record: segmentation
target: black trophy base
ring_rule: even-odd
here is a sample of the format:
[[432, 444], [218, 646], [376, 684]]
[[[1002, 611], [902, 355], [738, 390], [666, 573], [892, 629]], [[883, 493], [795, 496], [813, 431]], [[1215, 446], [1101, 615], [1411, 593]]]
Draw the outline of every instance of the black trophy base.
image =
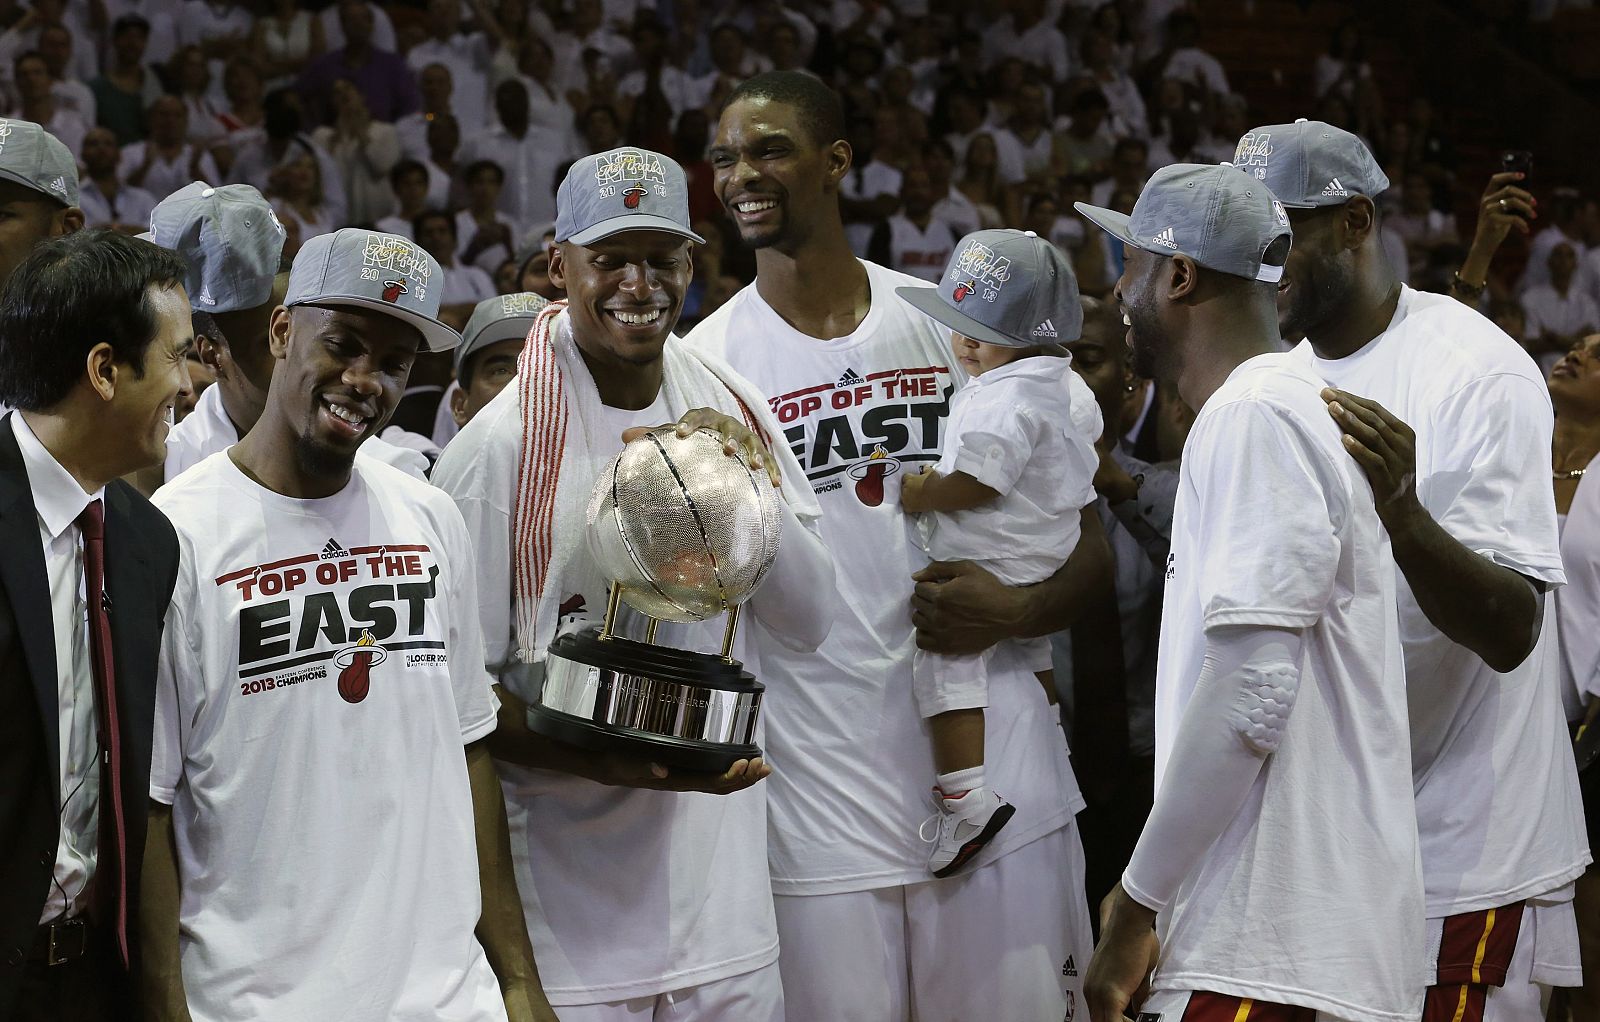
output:
[[764, 687], [738, 663], [713, 655], [669, 648], [617, 637], [603, 639], [593, 630], [556, 639], [548, 651], [543, 692], [528, 709], [528, 726], [538, 734], [592, 751], [643, 759], [684, 770], [723, 773], [736, 761], [762, 755], [754, 739]]

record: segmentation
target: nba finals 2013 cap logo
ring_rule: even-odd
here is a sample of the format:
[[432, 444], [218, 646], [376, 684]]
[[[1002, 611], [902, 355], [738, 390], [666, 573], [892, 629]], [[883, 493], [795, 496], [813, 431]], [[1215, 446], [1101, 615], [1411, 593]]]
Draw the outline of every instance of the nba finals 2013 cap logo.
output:
[[1234, 166], [1252, 175], [1258, 180], [1265, 180], [1268, 158], [1272, 155], [1271, 132], [1249, 132], [1242, 136], [1236, 150], [1233, 162]]
[[623, 149], [601, 156], [596, 164], [595, 175], [601, 196], [609, 198], [620, 194], [626, 209], [637, 209], [649, 191], [646, 186], [653, 186], [656, 194], [664, 197], [667, 193], [665, 168], [658, 154], [632, 149]]
[[501, 308], [501, 315], [507, 317], [515, 317], [536, 316], [548, 303], [543, 297], [531, 293], [522, 292], [500, 296]]
[[1000, 290], [1010, 278], [1010, 259], [996, 255], [993, 249], [980, 242], [972, 241], [958, 254], [954, 266], [958, 279], [952, 297], [957, 304], [976, 292], [984, 300], [992, 303], [998, 298]]
[[397, 302], [401, 295], [412, 294], [419, 301], [425, 299], [427, 285], [431, 276], [431, 264], [426, 254], [413, 243], [393, 235], [369, 234], [363, 248], [364, 277], [369, 270], [377, 277], [381, 276], [383, 300], [390, 303]]

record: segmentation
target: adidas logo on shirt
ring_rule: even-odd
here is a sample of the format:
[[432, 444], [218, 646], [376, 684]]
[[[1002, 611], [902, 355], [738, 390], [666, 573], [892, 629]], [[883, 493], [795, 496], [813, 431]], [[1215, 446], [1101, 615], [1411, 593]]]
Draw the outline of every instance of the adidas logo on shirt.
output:
[[63, 196], [67, 196], [67, 186], [63, 176], [58, 175], [49, 185], [50, 190], [54, 191]]
[[837, 382], [837, 387], [846, 387], [859, 385], [864, 382], [862, 377], [852, 368], [847, 368]]
[[1348, 193], [1337, 177], [1335, 177], [1326, 185], [1321, 194], [1325, 197], [1348, 197]]
[[1174, 249], [1178, 248], [1175, 238], [1173, 228], [1168, 227], [1154, 237], [1152, 241], [1157, 244]]
[[1069, 955], [1064, 964], [1062, 972], [1063, 977], [1074, 977], [1078, 976], [1078, 971], [1075, 966], [1074, 956]]
[[1032, 332], [1032, 336], [1037, 337], [1048, 337], [1053, 339], [1058, 336], [1056, 329], [1051, 320], [1047, 319], [1036, 326]]
[[336, 539], [330, 538], [323, 548], [320, 555], [321, 559], [326, 560], [341, 558], [349, 556], [347, 550], [340, 545]]

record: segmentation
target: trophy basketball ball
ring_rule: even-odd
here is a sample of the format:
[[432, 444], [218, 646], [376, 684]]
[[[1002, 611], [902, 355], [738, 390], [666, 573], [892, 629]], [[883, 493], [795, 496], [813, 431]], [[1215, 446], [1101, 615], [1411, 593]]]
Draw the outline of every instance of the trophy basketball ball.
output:
[[[560, 636], [549, 646], [542, 695], [528, 707], [528, 726], [538, 733], [591, 750], [635, 756], [690, 770], [723, 771], [736, 761], [761, 755], [755, 740], [763, 686], [732, 657], [741, 604], [757, 589], [774, 561], [781, 533], [779, 498], [765, 471], [751, 471], [742, 459], [726, 454], [719, 434], [706, 428], [679, 438], [674, 427], [664, 425], [629, 443], [606, 467], [593, 490], [587, 512], [590, 548], [603, 574], [612, 581], [602, 626]], [[720, 653], [676, 649], [655, 643], [658, 622], [701, 622], [720, 613], [727, 617]], [[643, 641], [616, 635], [617, 616], [623, 602], [648, 618]]]

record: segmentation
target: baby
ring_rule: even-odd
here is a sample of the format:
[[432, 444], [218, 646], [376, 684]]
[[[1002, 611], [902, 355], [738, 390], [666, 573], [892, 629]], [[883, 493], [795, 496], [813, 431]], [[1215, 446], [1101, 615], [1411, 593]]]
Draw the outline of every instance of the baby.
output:
[[[1097, 404], [1059, 343], [1078, 338], [1083, 320], [1076, 281], [1066, 256], [1032, 232], [986, 229], [963, 237], [937, 288], [901, 287], [897, 295], [952, 330], [954, 358], [973, 379], [953, 395], [942, 455], [936, 467], [903, 480], [900, 500], [912, 519], [913, 536], [930, 559], [974, 561], [1011, 586], [1041, 582], [1058, 572], [1080, 539], [1079, 510], [1092, 502], [1101, 420]], [[984, 775], [984, 708], [988, 701], [988, 673], [997, 656], [1026, 666], [1053, 693], [1048, 639], [1008, 641], [974, 656], [947, 656], [916, 650], [913, 666], [916, 699], [932, 735], [940, 814], [929, 867], [935, 877], [947, 877], [971, 861], [1009, 821], [1016, 810], [987, 784]]]

